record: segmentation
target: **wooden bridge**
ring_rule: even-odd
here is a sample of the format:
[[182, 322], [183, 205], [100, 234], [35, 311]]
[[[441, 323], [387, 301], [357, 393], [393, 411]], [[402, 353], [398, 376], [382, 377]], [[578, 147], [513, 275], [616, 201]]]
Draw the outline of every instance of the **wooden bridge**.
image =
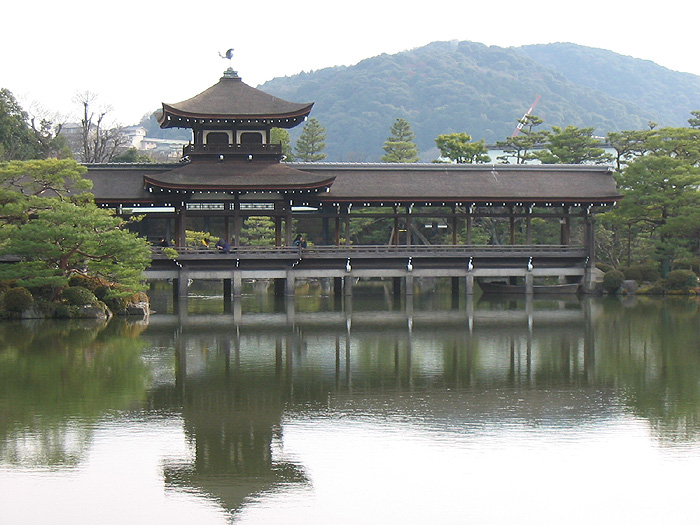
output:
[[504, 246], [466, 245], [391, 246], [381, 245], [346, 246], [278, 247], [235, 247], [229, 253], [205, 248], [181, 247], [175, 248], [176, 258], [170, 258], [159, 248], [154, 248], [152, 266], [145, 272], [148, 280], [166, 279], [175, 281], [174, 292], [179, 298], [186, 295], [188, 282], [192, 280], [223, 280], [224, 296], [240, 296], [243, 279], [275, 279], [277, 294], [294, 295], [295, 281], [306, 279], [334, 279], [334, 293], [352, 294], [352, 286], [358, 279], [375, 278], [392, 278], [395, 291], [413, 294], [415, 278], [453, 278], [453, 288], [458, 287], [461, 278], [465, 280], [465, 294], [473, 295], [475, 278], [523, 281], [526, 293], [533, 293], [535, 278], [557, 278], [559, 282], [573, 282], [585, 285], [591, 269], [587, 250], [582, 246], [558, 245], [508, 245]]

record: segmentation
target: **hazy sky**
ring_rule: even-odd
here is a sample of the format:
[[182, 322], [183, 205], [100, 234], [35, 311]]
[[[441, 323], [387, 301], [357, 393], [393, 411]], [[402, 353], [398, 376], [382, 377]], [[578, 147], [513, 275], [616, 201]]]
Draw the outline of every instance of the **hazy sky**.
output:
[[700, 56], [697, 39], [697, 22], [700, 18], [700, 3], [672, 0], [662, 2], [642, 0], [591, 0], [577, 3], [557, 0], [478, 2], [466, 0], [445, 0], [438, 2], [363, 0], [342, 3], [325, 0], [218, 0], [198, 1], [124, 0], [120, 2], [8, 0], [0, 9], [2, 14], [0, 86], [11, 90], [27, 110], [35, 101], [48, 110], [76, 116], [75, 93], [88, 90], [99, 95], [100, 103], [111, 106], [113, 116], [122, 124], [136, 124], [144, 114], [159, 108], [162, 102], [178, 102], [195, 95], [217, 82], [229, 62], [218, 55], [234, 47], [233, 67], [248, 85], [256, 86], [272, 78], [337, 65], [350, 65], [368, 57], [415, 48], [440, 40], [466, 40], [504, 47], [541, 43], [572, 42], [653, 61], [667, 68], [700, 75]]

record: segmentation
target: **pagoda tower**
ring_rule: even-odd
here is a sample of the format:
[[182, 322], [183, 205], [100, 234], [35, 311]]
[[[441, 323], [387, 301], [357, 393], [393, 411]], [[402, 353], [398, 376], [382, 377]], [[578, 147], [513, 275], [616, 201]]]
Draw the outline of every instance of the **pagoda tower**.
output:
[[173, 104], [164, 103], [156, 115], [161, 128], [187, 128], [193, 131], [193, 141], [183, 149], [182, 163], [173, 170], [143, 174], [143, 188], [158, 201], [175, 209], [175, 244], [184, 246], [187, 217], [207, 215], [223, 217], [225, 221], [225, 235], [237, 246], [239, 242], [243, 222], [248, 216], [265, 215], [275, 222], [275, 245], [291, 245], [292, 208], [306, 202], [317, 194], [328, 191], [336, 176], [300, 170], [284, 163], [281, 144], [271, 144], [271, 131], [273, 127], [289, 129], [303, 122], [311, 111], [313, 103], [293, 103], [273, 96], [245, 84], [233, 69], [228, 68], [218, 83], [192, 98]]
[[161, 128], [188, 128], [193, 130], [193, 144], [185, 148], [184, 155], [187, 160], [211, 159], [222, 160], [281, 160], [281, 148], [279, 144], [271, 144], [270, 132], [273, 127], [289, 129], [304, 121], [311, 111], [313, 103], [293, 103], [273, 96], [245, 84], [233, 69], [227, 68], [219, 82], [196, 96], [175, 104], [162, 104], [162, 109], [156, 115]]

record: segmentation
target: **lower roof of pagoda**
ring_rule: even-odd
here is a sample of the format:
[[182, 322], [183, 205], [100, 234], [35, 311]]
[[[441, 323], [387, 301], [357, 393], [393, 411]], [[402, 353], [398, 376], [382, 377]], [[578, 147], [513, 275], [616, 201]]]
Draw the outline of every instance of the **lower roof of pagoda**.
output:
[[316, 174], [305, 172], [275, 161], [264, 162], [258, 161], [227, 161], [208, 160], [187, 163], [168, 172], [144, 175], [144, 185], [148, 191], [168, 190], [173, 191], [216, 191], [220, 192], [257, 191], [324, 190], [331, 186], [334, 179], [332, 174]]

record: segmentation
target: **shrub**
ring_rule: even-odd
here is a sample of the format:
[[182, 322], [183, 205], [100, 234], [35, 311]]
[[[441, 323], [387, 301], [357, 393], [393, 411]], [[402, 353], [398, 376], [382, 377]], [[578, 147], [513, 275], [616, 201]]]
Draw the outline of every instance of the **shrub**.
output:
[[599, 262], [595, 262], [595, 267], [605, 273], [614, 269], [615, 268], [611, 265], [605, 263]]
[[678, 270], [674, 270], [668, 273], [666, 277], [666, 285], [669, 290], [686, 290], [696, 287], [698, 279], [694, 272], [690, 270], [684, 270], [680, 269]]
[[56, 304], [54, 311], [54, 317], [61, 319], [66, 319], [71, 317], [71, 307], [66, 304]]
[[660, 274], [657, 268], [651, 264], [636, 264], [638, 265], [633, 265], [623, 271], [626, 279], [638, 281], [638, 283], [647, 282], [651, 283], [655, 282], [660, 278]]
[[81, 287], [86, 288], [94, 293], [96, 289], [103, 285], [99, 278], [94, 277], [90, 277], [82, 274], [75, 273], [71, 275], [68, 284], [69, 287]]
[[95, 304], [97, 303], [97, 299], [93, 293], [87, 288], [79, 286], [65, 288], [61, 293], [61, 299], [67, 304], [71, 306], [83, 306]]
[[12, 288], [6, 291], [3, 298], [4, 308], [9, 311], [14, 312], [21, 312], [31, 307], [34, 303], [34, 299], [30, 291], [22, 287], [15, 287], [17, 288]]
[[617, 270], [611, 270], [605, 273], [603, 281], [603, 289], [609, 293], [615, 293], [618, 291], [625, 279], [624, 275], [621, 271]]

